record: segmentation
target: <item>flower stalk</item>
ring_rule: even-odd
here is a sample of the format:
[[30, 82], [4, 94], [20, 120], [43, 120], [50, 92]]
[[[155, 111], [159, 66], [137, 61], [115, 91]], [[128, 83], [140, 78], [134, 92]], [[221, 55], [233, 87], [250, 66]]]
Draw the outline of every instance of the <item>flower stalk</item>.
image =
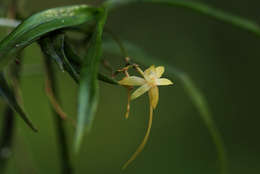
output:
[[[56, 125], [56, 129], [57, 133], [59, 149], [60, 153], [60, 159], [62, 172], [60, 173], [67, 174], [72, 174], [73, 172], [73, 168], [72, 164], [70, 160], [69, 149], [67, 142], [67, 137], [65, 131], [65, 127], [63, 123], [63, 121], [57, 109], [53, 109], [55, 125]], [[46, 76], [47, 80], [45, 81], [49, 83], [47, 86], [51, 89], [53, 96], [57, 101], [58, 96], [56, 88], [57, 88], [55, 75], [54, 72], [51, 60], [47, 57], [43, 60], [45, 60]]]

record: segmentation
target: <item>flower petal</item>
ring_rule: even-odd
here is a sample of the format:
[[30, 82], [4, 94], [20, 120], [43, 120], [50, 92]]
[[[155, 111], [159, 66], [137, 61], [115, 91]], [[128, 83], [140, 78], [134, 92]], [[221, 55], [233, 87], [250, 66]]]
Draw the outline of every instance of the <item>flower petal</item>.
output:
[[158, 86], [171, 85], [173, 84], [173, 82], [165, 78], [159, 78], [161, 79], [156, 79], [156, 83]]
[[155, 109], [158, 103], [159, 97], [159, 91], [157, 86], [154, 87], [152, 87], [149, 91], [149, 96], [151, 106], [152, 104], [153, 109]]
[[162, 66], [158, 66], [157, 68], [156, 66], [156, 70], [157, 78], [160, 78], [164, 72], [165, 70], [166, 69]]
[[144, 71], [144, 75], [147, 76], [149, 76], [153, 74], [156, 74], [156, 70], [154, 65], [151, 66], [147, 69]]
[[140, 86], [144, 84], [145, 84], [145, 80], [142, 78], [135, 76], [129, 76], [131, 77], [126, 77], [124, 78], [118, 82], [120, 85], [133, 86]]
[[151, 86], [147, 84], [144, 84], [144, 85], [140, 87], [132, 93], [131, 98], [131, 100], [133, 100], [137, 98], [146, 92], [151, 88]]

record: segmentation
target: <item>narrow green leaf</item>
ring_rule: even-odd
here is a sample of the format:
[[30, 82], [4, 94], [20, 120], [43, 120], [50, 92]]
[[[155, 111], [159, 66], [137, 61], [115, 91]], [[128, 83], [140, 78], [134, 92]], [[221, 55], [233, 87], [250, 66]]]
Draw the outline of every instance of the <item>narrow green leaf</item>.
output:
[[[150, 66], [152, 64], [162, 65], [165, 66], [166, 71], [172, 78], [174, 77], [181, 82], [191, 100], [196, 107], [200, 114], [201, 118], [205, 124], [208, 130], [217, 149], [219, 161], [221, 166], [221, 173], [226, 174], [227, 172], [227, 158], [225, 149], [224, 144], [219, 131], [214, 123], [207, 101], [203, 95], [203, 93], [198, 89], [194, 83], [187, 74], [175, 68], [168, 63], [166, 63], [157, 58], [157, 59], [152, 56], [148, 55], [141, 49], [133, 44], [127, 42], [123, 43], [126, 47], [128, 52], [132, 59], [144, 65]], [[114, 54], [121, 54], [118, 46], [114, 43], [110, 41], [106, 41], [108, 42], [104, 42], [103, 47], [104, 52], [108, 52]], [[175, 79], [171, 79], [174, 81]]]
[[202, 119], [207, 127], [212, 137], [213, 141], [215, 144], [218, 152], [219, 160], [221, 167], [221, 173], [223, 174], [227, 174], [228, 172], [228, 165], [227, 167], [228, 162], [226, 152], [223, 141], [221, 135], [214, 122], [212, 118], [212, 115], [210, 111], [209, 112], [209, 107], [207, 101], [200, 90], [196, 87], [194, 83], [188, 75], [180, 71], [176, 73], [176, 70], [171, 70], [170, 73], [174, 73], [181, 81], [187, 93], [198, 110]]
[[10, 61], [14, 60], [14, 58], [9, 58], [9, 55], [11, 55], [31, 44], [45, 34], [55, 30], [76, 26], [90, 21], [94, 19], [98, 13], [98, 9], [96, 8], [90, 7], [86, 5], [74, 5], [76, 6], [63, 7], [51, 9], [35, 14], [28, 18], [24, 21], [8, 35], [5, 39], [0, 42], [0, 70], [4, 68]]
[[23, 110], [20, 106], [14, 94], [14, 90], [13, 92], [10, 87], [9, 87], [7, 82], [5, 78], [3, 73], [1, 71], [0, 73], [0, 95], [10, 107], [11, 108], [18, 113], [25, 122], [33, 131], [37, 132], [37, 129], [28, 118], [24, 111]]
[[184, 8], [206, 16], [211, 17], [217, 20], [234, 26], [252, 33], [258, 36], [260, 36], [260, 25], [255, 22], [245, 18], [239, 16], [233, 15], [227, 12], [217, 9], [205, 4], [198, 2], [182, 0], [108, 0], [106, 3], [109, 8], [112, 9], [118, 8], [118, 7], [126, 5], [133, 3], [149, 3], [162, 4], [170, 6]]
[[97, 106], [98, 100], [98, 81], [97, 81], [99, 62], [100, 64], [100, 58], [102, 54], [102, 38], [103, 30], [107, 15], [106, 9], [101, 15], [97, 23], [95, 31], [91, 38], [87, 54], [83, 62], [83, 66], [81, 69], [81, 75], [79, 91], [78, 102], [78, 118], [75, 139], [75, 151], [78, 152], [85, 130], [85, 129], [89, 131], [91, 127], [93, 121]]

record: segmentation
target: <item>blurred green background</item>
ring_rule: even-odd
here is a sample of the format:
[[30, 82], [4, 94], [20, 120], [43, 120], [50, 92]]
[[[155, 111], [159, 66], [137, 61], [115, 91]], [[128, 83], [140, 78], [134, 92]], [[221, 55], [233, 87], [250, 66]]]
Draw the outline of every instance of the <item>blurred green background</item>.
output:
[[[168, 62], [186, 72], [206, 96], [216, 124], [220, 131], [225, 143], [229, 160], [230, 173], [237, 174], [260, 174], [259, 105], [259, 73], [260, 53], [259, 49], [260, 39], [253, 35], [244, 31], [187, 10], [160, 5], [136, 4], [121, 8], [109, 15], [107, 26], [124, 40], [130, 41], [136, 44], [158, 59]], [[126, 171], [121, 172], [121, 167], [133, 153], [143, 138], [147, 126], [148, 116], [148, 97], [144, 96], [133, 102], [129, 119], [125, 121], [124, 116], [127, 94], [124, 88], [110, 85], [100, 82], [100, 101], [92, 132], [85, 137], [83, 145], [79, 155], [73, 158], [73, 163], [77, 174], [141, 174], [145, 173], [156, 174], [160, 173], [197, 174], [212, 174], [219, 173], [216, 150], [208, 131], [201, 119], [198, 112], [185, 92], [181, 84], [177, 83], [173, 86], [160, 88], [160, 101], [155, 113], [151, 136], [145, 149]], [[25, 49], [24, 56], [25, 65], [22, 75], [21, 85], [25, 109], [40, 131], [35, 135], [18, 117], [13, 154], [9, 163], [7, 174], [37, 174], [60, 173], [57, 141], [53, 120], [47, 97], [44, 91], [44, 71], [42, 65], [42, 55], [38, 46], [35, 44]], [[239, 0], [214, 0], [210, 1], [200, 0], [203, 2], [228, 12], [246, 17], [260, 22], [259, 10], [260, 2], [256, 0], [247, 1]], [[77, 87], [67, 74], [57, 71], [62, 106], [69, 116], [76, 118], [77, 92]], [[84, 0], [47, 0], [43, 1], [29, 0], [24, 0], [20, 5], [21, 12], [25, 17], [44, 9], [66, 5], [86, 3], [91, 2]], [[70, 147], [72, 148], [74, 128], [71, 123], [66, 123]], [[120, 57], [106, 57], [118, 68]], [[6, 28], [0, 28], [1, 39], [7, 34]]]

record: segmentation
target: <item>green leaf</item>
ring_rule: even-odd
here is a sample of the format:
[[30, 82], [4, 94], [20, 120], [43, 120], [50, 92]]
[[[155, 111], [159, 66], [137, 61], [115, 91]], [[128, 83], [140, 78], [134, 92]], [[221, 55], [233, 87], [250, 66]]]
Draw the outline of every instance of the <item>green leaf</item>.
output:
[[[131, 58], [140, 63], [149, 66], [153, 64], [165, 66], [166, 72], [172, 79], [172, 81], [179, 80], [185, 89], [188, 95], [199, 112], [201, 117], [207, 128], [217, 149], [219, 161], [221, 166], [221, 170], [223, 174], [227, 172], [227, 158], [225, 149], [224, 144], [219, 131], [214, 123], [207, 101], [203, 95], [203, 93], [198, 89], [194, 83], [187, 74], [175, 68], [168, 63], [166, 63], [157, 58], [157, 59], [152, 56], [148, 55], [141, 49], [133, 44], [125, 41], [124, 45], [128, 52]], [[110, 41], [106, 41], [103, 45], [104, 52], [121, 55], [120, 48], [114, 43]], [[173, 77], [178, 78], [173, 80]]]
[[23, 110], [20, 106], [14, 94], [14, 90], [13, 92], [10, 87], [9, 87], [7, 82], [4, 76], [3, 72], [0, 72], [0, 95], [5, 101], [9, 106], [11, 108], [18, 113], [25, 122], [33, 131], [37, 132], [37, 129], [28, 118], [24, 111]]
[[97, 81], [99, 62], [100, 64], [100, 58], [102, 54], [102, 38], [103, 30], [107, 15], [106, 9], [101, 15], [97, 23], [96, 28], [92, 37], [90, 41], [89, 46], [86, 57], [83, 62], [83, 66], [81, 69], [81, 75], [78, 100], [78, 117], [76, 130], [75, 141], [75, 151], [77, 152], [79, 149], [85, 130], [90, 130], [92, 125], [93, 120], [95, 115], [98, 101], [98, 81]]
[[74, 5], [76, 6], [63, 7], [51, 9], [35, 14], [28, 18], [24, 21], [8, 35], [5, 39], [0, 42], [0, 71], [11, 61], [15, 58], [9, 58], [9, 56], [24, 48], [32, 43], [38, 39], [45, 34], [55, 30], [76, 26], [90, 21], [94, 19], [100, 10], [86, 5]]
[[183, 85], [187, 93], [198, 110], [202, 119], [207, 127], [212, 137], [214, 143], [215, 143], [217, 150], [222, 172], [224, 174], [228, 173], [227, 164], [228, 162], [226, 152], [223, 141], [221, 135], [214, 122], [212, 118], [212, 115], [209, 109], [209, 107], [207, 101], [203, 95], [203, 94], [196, 86], [192, 80], [186, 73], [180, 72], [180, 71], [176, 73], [176, 70], [171, 70], [170, 73], [174, 74], [179, 78]]
[[176, 7], [187, 9], [206, 16], [211, 17], [217, 20], [234, 26], [252, 33], [258, 36], [260, 36], [260, 25], [255, 22], [245, 18], [239, 16], [233, 15], [227, 12], [223, 12], [222, 10], [217, 9], [205, 4], [198, 2], [182, 0], [110, 0], [106, 2], [106, 4], [110, 9], [114, 9], [119, 7], [133, 3], [148, 3], [161, 4]]

